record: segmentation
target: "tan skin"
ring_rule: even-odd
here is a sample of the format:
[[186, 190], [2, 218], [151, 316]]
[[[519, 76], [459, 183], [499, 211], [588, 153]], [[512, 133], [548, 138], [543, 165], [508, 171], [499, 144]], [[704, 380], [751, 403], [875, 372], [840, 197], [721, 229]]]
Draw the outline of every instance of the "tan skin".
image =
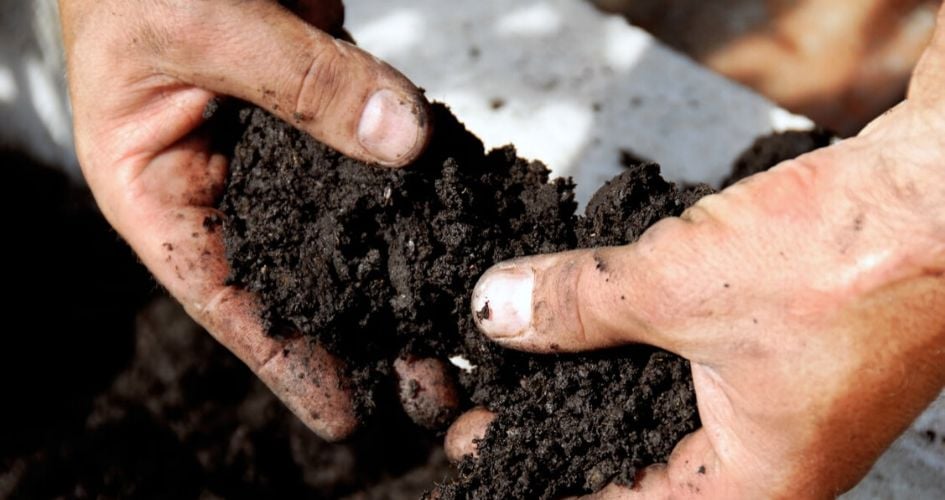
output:
[[[493, 315], [478, 324], [485, 333], [505, 346], [534, 352], [579, 351], [637, 342], [659, 346], [690, 359], [703, 428], [683, 439], [666, 464], [649, 467], [632, 490], [613, 486], [589, 498], [651, 499], [708, 498], [831, 498], [857, 484], [875, 460], [945, 385], [945, 182], [945, 10], [935, 37], [915, 72], [907, 101], [871, 124], [859, 136], [788, 162], [702, 200], [681, 217], [661, 221], [633, 245], [527, 258], [498, 265], [483, 276], [474, 293], [473, 309], [489, 302]], [[448, 452], [455, 458], [475, 450], [471, 437], [482, 435], [489, 420], [480, 410], [457, 421], [447, 437]]]
[[[403, 166], [421, 152], [429, 135], [426, 102], [418, 90], [398, 72], [362, 51], [325, 33], [340, 28], [344, 8], [338, 0], [297, 0], [294, 14], [270, 0], [61, 0], [60, 5], [75, 123], [77, 151], [85, 176], [105, 217], [135, 250], [144, 264], [199, 323], [244, 361], [310, 428], [327, 439], [341, 439], [355, 430], [356, 423], [342, 364], [320, 347], [298, 337], [276, 339], [265, 335], [254, 298], [244, 291], [223, 285], [227, 270], [220, 231], [211, 223], [227, 170], [228, 158], [209, 149], [202, 114], [209, 100], [220, 95], [234, 96], [256, 103], [348, 155], [389, 167]], [[413, 361], [397, 365], [400, 376], [439, 388], [443, 385], [427, 364]], [[369, 106], [377, 92], [393, 97], [369, 114]], [[456, 401], [413, 401], [411, 409], [436, 404], [455, 405]]]
[[[479, 327], [506, 346], [538, 352], [595, 349], [631, 342], [646, 342], [690, 358], [704, 428], [680, 443], [667, 465], [650, 467], [634, 489], [608, 488], [598, 498], [827, 498], [850, 487], [945, 383], [945, 210], [945, 94], [945, 32], [939, 31], [916, 72], [907, 102], [874, 123], [858, 137], [795, 160], [704, 200], [682, 217], [661, 222], [634, 245], [536, 257], [498, 266], [481, 280], [474, 301], [492, 300], [494, 314]], [[296, 16], [267, 0], [141, 1], [61, 0], [79, 159], [102, 211], [160, 281], [207, 330], [246, 362], [312, 429], [331, 440], [347, 436], [355, 427], [341, 364], [321, 348], [299, 338], [273, 339], [263, 334], [254, 298], [222, 283], [227, 271], [218, 230], [205, 225], [226, 175], [227, 159], [210, 151], [201, 127], [203, 106], [215, 95], [233, 95], [255, 102], [349, 155], [391, 166], [405, 165], [422, 149], [429, 132], [419, 121], [387, 118], [426, 113], [423, 98], [403, 76], [350, 45], [335, 41], [316, 28], [332, 30], [340, 24], [340, 2], [300, 1]], [[489, 414], [481, 410], [456, 422], [446, 445], [454, 457], [473, 450], [472, 437], [483, 433]], [[364, 125], [364, 111], [377, 89], [387, 89], [397, 97]], [[437, 364], [412, 360], [399, 365], [427, 377]], [[502, 273], [526, 286], [490, 288]]]

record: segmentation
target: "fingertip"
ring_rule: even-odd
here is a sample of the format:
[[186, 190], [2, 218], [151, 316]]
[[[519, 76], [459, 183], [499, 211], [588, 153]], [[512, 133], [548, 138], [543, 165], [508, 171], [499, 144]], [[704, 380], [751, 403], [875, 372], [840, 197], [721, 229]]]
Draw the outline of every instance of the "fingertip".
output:
[[533, 307], [533, 296], [535, 284], [535, 271], [524, 258], [495, 265], [482, 275], [474, 288], [471, 301], [471, 306], [475, 324], [486, 335], [496, 341], [510, 341], [525, 335], [531, 326]]
[[277, 353], [256, 370], [259, 377], [307, 427], [324, 439], [331, 441], [339, 441], [353, 434], [359, 425], [343, 363], [320, 346], [305, 338], [299, 337], [285, 342]]
[[420, 358], [406, 357], [395, 360], [394, 367], [397, 374], [400, 400], [406, 413], [414, 422], [423, 427], [434, 430], [442, 429], [453, 419], [459, 408], [460, 397], [447, 365], [436, 358]]
[[646, 299], [647, 292], [662, 298], [662, 291], [640, 286], [652, 271], [640, 265], [632, 246], [585, 249], [520, 258], [495, 265], [483, 274], [473, 291], [470, 304], [475, 324], [483, 334], [505, 347], [536, 353], [577, 352], [617, 346], [632, 342], [642, 342], [666, 348], [664, 340], [652, 333], [647, 318], [639, 314], [652, 299]]
[[425, 99], [417, 92], [409, 92], [387, 88], [381, 88], [373, 93], [366, 101], [357, 128], [357, 138], [360, 144], [379, 164], [391, 167], [402, 167], [414, 161], [424, 150], [431, 134], [431, 124], [429, 106]]
[[484, 437], [490, 425], [496, 417], [494, 413], [483, 407], [476, 407], [460, 416], [449, 429], [445, 438], [444, 447], [448, 458], [454, 462], [460, 462], [466, 455], [478, 456], [477, 441]]
[[506, 347], [535, 353], [574, 352], [599, 347], [597, 338], [586, 336], [579, 309], [585, 301], [595, 299], [593, 295], [582, 296], [581, 272], [589, 266], [593, 269], [593, 262], [587, 249], [567, 252], [519, 258], [495, 265], [483, 274], [473, 291], [471, 305], [475, 323], [486, 336]]
[[665, 464], [655, 464], [638, 471], [631, 486], [620, 485], [613, 483], [594, 493], [579, 497], [573, 497], [564, 500], [629, 500], [638, 498], [652, 500], [673, 498], [669, 486]]

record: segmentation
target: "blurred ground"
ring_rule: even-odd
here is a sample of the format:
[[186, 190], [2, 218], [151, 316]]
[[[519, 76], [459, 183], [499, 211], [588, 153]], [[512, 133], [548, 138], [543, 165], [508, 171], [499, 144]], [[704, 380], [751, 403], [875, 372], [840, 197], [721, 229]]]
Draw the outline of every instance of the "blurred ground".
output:
[[623, 14], [633, 23], [647, 30], [663, 42], [725, 76], [750, 87], [791, 111], [811, 118], [819, 124], [846, 136], [856, 134], [868, 121], [903, 99], [910, 73], [933, 31], [939, 0], [591, 0], [605, 11]]

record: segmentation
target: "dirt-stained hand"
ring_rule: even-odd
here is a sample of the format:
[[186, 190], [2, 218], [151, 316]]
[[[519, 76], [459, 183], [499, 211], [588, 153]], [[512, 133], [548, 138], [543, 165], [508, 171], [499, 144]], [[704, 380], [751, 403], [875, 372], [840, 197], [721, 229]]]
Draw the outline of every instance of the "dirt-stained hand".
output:
[[391, 167], [403, 166], [423, 150], [429, 135], [427, 103], [419, 91], [403, 75], [354, 46], [326, 34], [340, 29], [344, 11], [340, 0], [295, 0], [287, 3], [293, 12], [273, 0], [148, 0], [60, 0], [60, 6], [74, 116], [77, 153], [86, 178], [105, 216], [136, 251], [143, 262], [198, 322], [239, 357], [314, 431], [331, 440], [351, 434], [356, 425], [342, 364], [323, 349], [300, 337], [281, 339], [267, 337], [258, 318], [258, 303], [245, 292], [223, 285], [227, 269], [215, 205], [223, 186], [228, 164], [227, 158], [210, 150], [202, 114], [209, 101], [219, 95], [233, 96], [255, 103], [349, 156]]
[[[611, 486], [592, 498], [747, 498], [831, 498], [855, 485], [889, 444], [940, 391], [945, 378], [945, 174], [945, 10], [936, 37], [915, 72], [907, 101], [870, 125], [858, 136], [786, 163], [704, 199], [679, 218], [661, 221], [633, 245], [526, 258], [497, 265], [482, 277], [473, 295], [473, 311], [488, 305], [493, 314], [478, 325], [485, 334], [505, 346], [535, 352], [588, 350], [635, 342], [649, 343], [689, 358], [703, 427], [680, 442], [666, 464], [649, 467], [632, 489]], [[474, 449], [468, 441], [483, 433], [489, 417], [479, 413], [459, 419], [448, 435], [447, 446], [453, 459]]]

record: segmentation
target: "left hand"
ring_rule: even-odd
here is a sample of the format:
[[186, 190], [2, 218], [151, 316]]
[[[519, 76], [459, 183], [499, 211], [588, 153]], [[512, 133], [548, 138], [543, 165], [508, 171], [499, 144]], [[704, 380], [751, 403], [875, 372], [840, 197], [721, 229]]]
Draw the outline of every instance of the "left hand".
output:
[[[77, 151], [86, 179], [105, 217], [129, 243], [146, 266], [197, 321], [248, 365], [310, 428], [327, 439], [340, 439], [354, 431], [357, 423], [341, 361], [303, 337], [273, 338], [262, 327], [255, 298], [243, 290], [223, 285], [228, 272], [215, 204], [224, 187], [228, 157], [210, 149], [211, 132], [204, 127], [203, 113], [209, 101], [219, 95], [233, 96], [255, 103], [349, 156], [391, 167], [405, 166], [422, 151], [430, 134], [427, 104], [420, 91], [397, 71], [354, 46], [329, 35], [341, 27], [343, 8], [340, 0], [295, 0], [295, 14], [272, 0], [172, 0], [150, 1], [106, 0], [60, 0], [60, 6], [74, 115]], [[432, 372], [429, 363], [401, 362], [397, 368], [404, 380]], [[406, 407], [421, 415], [431, 401], [412, 401]]]

